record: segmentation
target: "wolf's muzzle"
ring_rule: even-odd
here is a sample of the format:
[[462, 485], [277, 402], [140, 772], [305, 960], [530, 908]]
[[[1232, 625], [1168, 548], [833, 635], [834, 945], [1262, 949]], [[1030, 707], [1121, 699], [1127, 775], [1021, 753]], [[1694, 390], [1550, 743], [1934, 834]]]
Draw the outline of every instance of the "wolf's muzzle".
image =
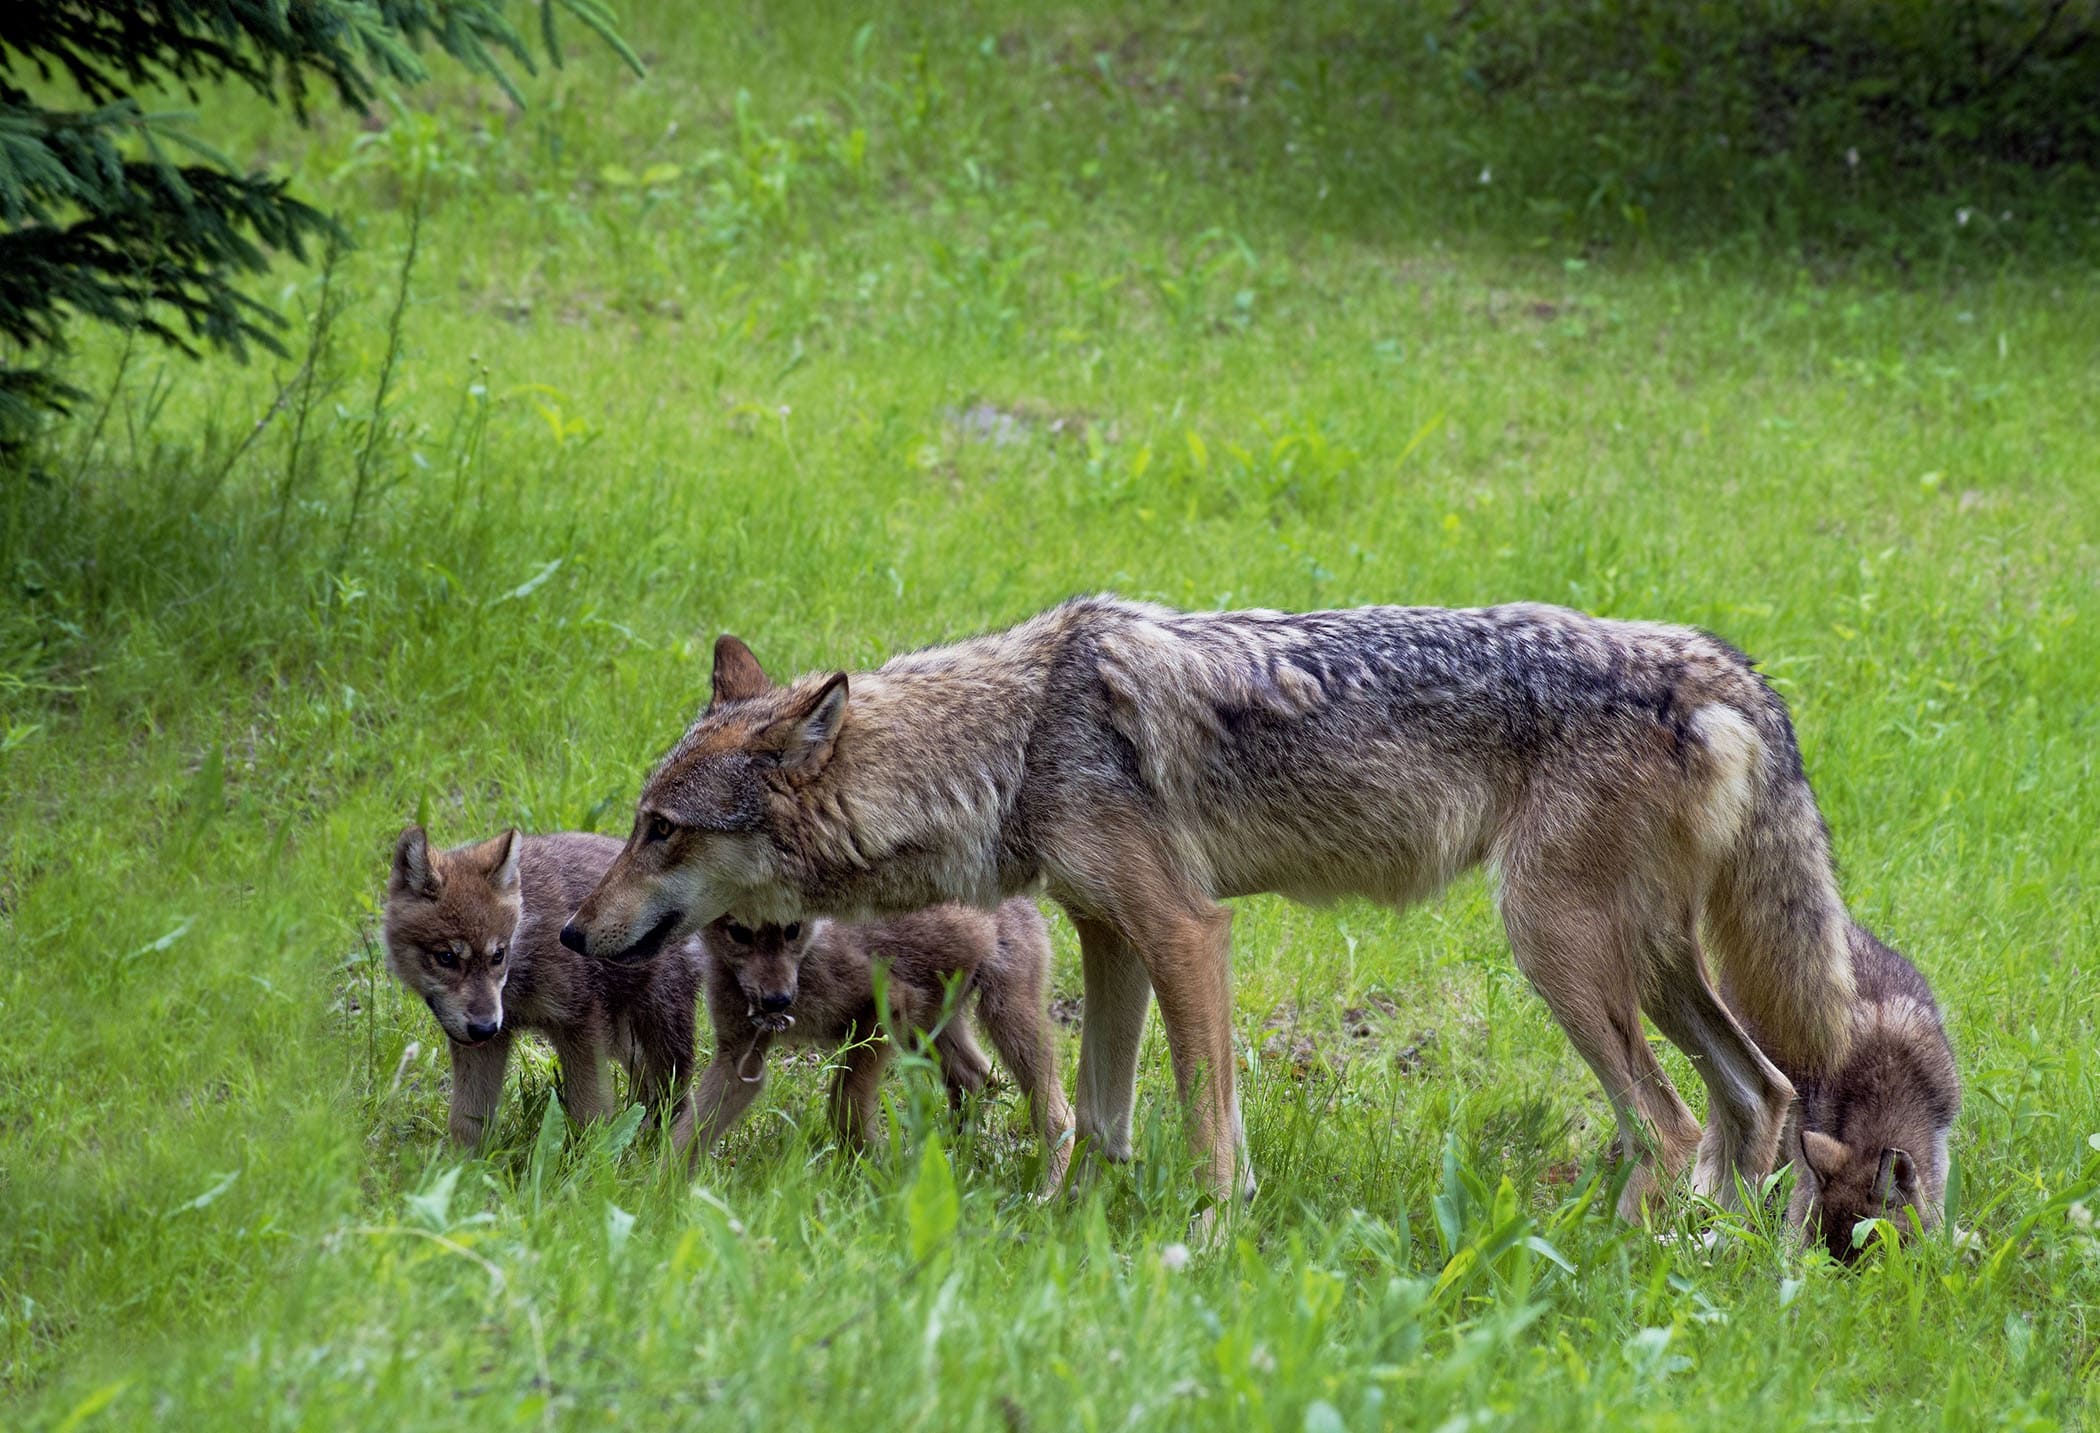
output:
[[[603, 958], [616, 964], [631, 965], [647, 962], [657, 955], [673, 932], [683, 923], [684, 911], [673, 910], [668, 912], [632, 943], [622, 950], [603, 952]], [[578, 932], [578, 943], [570, 946], [583, 953], [582, 933]], [[568, 932], [565, 928], [563, 942], [568, 944]]]

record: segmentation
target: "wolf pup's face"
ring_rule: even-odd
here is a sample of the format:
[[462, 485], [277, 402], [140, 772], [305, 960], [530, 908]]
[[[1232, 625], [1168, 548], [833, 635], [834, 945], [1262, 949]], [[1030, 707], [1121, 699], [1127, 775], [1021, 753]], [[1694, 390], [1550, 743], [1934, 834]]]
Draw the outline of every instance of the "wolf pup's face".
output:
[[421, 826], [410, 826], [397, 841], [384, 918], [384, 934], [390, 968], [401, 982], [425, 1001], [451, 1041], [474, 1046], [494, 1037], [503, 1027], [503, 992], [511, 967], [509, 948], [521, 914], [518, 834], [511, 830], [487, 841], [449, 851], [431, 850]]
[[747, 1013], [755, 1027], [778, 1033], [794, 1024], [793, 1008], [799, 989], [799, 972], [815, 922], [749, 925], [730, 915], [710, 924], [705, 933], [709, 955], [733, 973], [747, 1002]]
[[649, 960], [684, 933], [712, 924], [733, 908], [759, 919], [782, 920], [799, 914], [799, 900], [785, 882], [783, 858], [770, 829], [771, 813], [790, 803], [829, 761], [847, 713], [847, 679], [844, 672], [776, 688], [741, 641], [725, 635], [716, 646], [711, 704], [645, 783], [630, 839], [605, 876], [574, 913], [560, 937], [569, 948], [624, 964]]
[[1934, 1212], [1923, 1197], [1917, 1167], [1910, 1153], [1898, 1148], [1859, 1149], [1818, 1131], [1803, 1131], [1802, 1146], [1808, 1169], [1802, 1176], [1814, 1180], [1814, 1197], [1807, 1228], [1836, 1261], [1849, 1263], [1860, 1255], [1853, 1238], [1855, 1226], [1863, 1220], [1886, 1218], [1907, 1238], [1911, 1223], [1903, 1212], [1906, 1206], [1918, 1208], [1923, 1223], [1929, 1224]]

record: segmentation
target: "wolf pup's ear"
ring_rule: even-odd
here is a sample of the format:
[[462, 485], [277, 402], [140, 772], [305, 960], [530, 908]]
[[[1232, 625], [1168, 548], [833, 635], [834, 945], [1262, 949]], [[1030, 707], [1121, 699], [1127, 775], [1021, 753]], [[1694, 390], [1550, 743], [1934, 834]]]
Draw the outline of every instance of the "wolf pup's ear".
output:
[[1914, 1201], [1916, 1190], [1916, 1171], [1914, 1161], [1906, 1151], [1896, 1148], [1886, 1148], [1882, 1151], [1874, 1191], [1877, 1202], [1885, 1206]]
[[848, 697], [848, 675], [839, 671], [798, 701], [760, 735], [757, 745], [775, 755], [782, 769], [806, 778], [814, 776], [829, 761], [846, 713]]
[[748, 700], [769, 690], [772, 684], [748, 646], [735, 636], [726, 633], [718, 638], [714, 651], [711, 694], [708, 711], [727, 703]]
[[1810, 1130], [1803, 1132], [1801, 1137], [1804, 1156], [1810, 1168], [1819, 1179], [1828, 1180], [1835, 1178], [1850, 1161], [1850, 1152], [1842, 1142], [1821, 1132]]
[[517, 889], [519, 880], [519, 863], [521, 840], [516, 829], [512, 827], [493, 839], [486, 849], [490, 885], [496, 891], [506, 893]]
[[391, 884], [396, 891], [416, 894], [428, 897], [437, 895], [440, 880], [432, 865], [425, 831], [421, 825], [411, 825], [402, 832], [397, 841], [393, 862]]

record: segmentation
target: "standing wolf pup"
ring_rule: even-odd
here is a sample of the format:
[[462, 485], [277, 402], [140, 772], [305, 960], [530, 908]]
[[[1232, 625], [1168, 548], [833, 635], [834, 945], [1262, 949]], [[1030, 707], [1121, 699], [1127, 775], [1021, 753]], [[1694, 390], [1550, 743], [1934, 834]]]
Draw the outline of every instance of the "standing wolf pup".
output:
[[701, 1076], [692, 1108], [699, 1123], [695, 1159], [733, 1126], [763, 1088], [767, 1051], [776, 1041], [843, 1052], [831, 1091], [831, 1115], [843, 1143], [858, 1148], [872, 1127], [880, 1078], [891, 1054], [876, 996], [876, 964], [881, 963], [892, 1029], [930, 1035], [952, 1099], [982, 1090], [990, 1068], [964, 1022], [965, 1006], [974, 1001], [979, 1022], [1027, 1100], [1045, 1153], [1044, 1191], [1056, 1190], [1069, 1157], [1072, 1126], [1044, 1008], [1051, 949], [1043, 918], [1031, 901], [1016, 897], [992, 912], [951, 905], [859, 925], [822, 920], [751, 926], [727, 917], [706, 927], [707, 993], [715, 1040], [713, 1059]]
[[[1739, 652], [1706, 633], [1527, 604], [1472, 610], [1382, 607], [1300, 614], [1260, 610], [1196, 613], [1098, 596], [1073, 600], [1009, 630], [897, 657], [873, 674], [819, 673], [776, 687], [734, 637], [717, 643], [712, 702], [645, 782], [631, 838], [561, 936], [573, 948], [632, 963], [732, 909], [766, 922], [907, 911], [946, 900], [981, 905], [1043, 887], [1068, 911], [1081, 937], [1086, 1000], [1078, 1088], [1078, 1132], [1114, 1159], [1128, 1157], [1136, 1062], [1149, 993], [1157, 993], [1174, 1070], [1216, 1198], [1253, 1192], [1233, 1078], [1227, 897], [1270, 892], [1321, 902], [1353, 894], [1404, 905], [1482, 863], [1499, 872], [1501, 913], [1518, 963], [1602, 1084], [1638, 1168], [1620, 1208], [1631, 1218], [1656, 1181], [1696, 1158], [1695, 1188], [1722, 1196], [1773, 1167], [1794, 1091], [1708, 984], [1700, 930], [1775, 1051], [1801, 1071], [1830, 1068], [1848, 1042], [1854, 977], [1824, 829], [1783, 703]], [[1704, 1136], [1642, 1036], [1641, 1011], [1693, 1058], [1711, 1097]]]
[[608, 1058], [627, 1068], [636, 1097], [657, 1109], [683, 1097], [693, 1063], [695, 1003], [700, 977], [697, 951], [678, 949], [646, 967], [619, 967], [577, 956], [556, 939], [561, 922], [608, 868], [621, 847], [613, 838], [577, 832], [525, 838], [514, 831], [451, 850], [432, 850], [421, 826], [410, 826], [396, 844], [384, 918], [384, 936], [390, 970], [429, 1006], [448, 1039], [453, 1073], [449, 1128], [456, 1145], [477, 1145], [499, 1103], [512, 1038], [521, 1029], [548, 1037], [560, 1061], [562, 1105], [579, 1124], [614, 1112]]
[[[1856, 1257], [1852, 1230], [1863, 1219], [1889, 1218], [1906, 1235], [1905, 1207], [1917, 1208], [1922, 1228], [1934, 1228], [1944, 1211], [1949, 1135], [1960, 1104], [1959, 1078], [1939, 1010], [1925, 977], [1905, 958], [1854, 921], [1847, 926], [1857, 991], [1849, 1052], [1840, 1063], [1822, 1072], [1789, 1067], [1783, 1056], [1774, 1058], [1798, 1089], [1797, 1128], [1788, 1143], [1797, 1175], [1788, 1211], [1788, 1224], [1804, 1229], [1842, 1263]], [[1754, 1038], [1763, 1038], [1753, 1017], [1743, 1023]]]

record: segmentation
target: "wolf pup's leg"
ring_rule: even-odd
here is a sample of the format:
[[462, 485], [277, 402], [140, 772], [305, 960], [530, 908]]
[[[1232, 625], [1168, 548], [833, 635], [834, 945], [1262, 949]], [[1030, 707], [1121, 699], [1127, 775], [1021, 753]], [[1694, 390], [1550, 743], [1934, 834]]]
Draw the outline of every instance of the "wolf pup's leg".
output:
[[506, 1029], [484, 1042], [470, 1046], [449, 1040], [452, 1075], [449, 1114], [449, 1131], [452, 1142], [461, 1149], [478, 1147], [499, 1105], [512, 1036]]
[[1116, 1163], [1130, 1159], [1137, 1060], [1153, 988], [1142, 961], [1114, 927], [1067, 906], [1067, 914], [1080, 937], [1084, 983], [1084, 1005], [1077, 1098], [1077, 1134], [1102, 1155]]
[[1039, 1197], [1048, 1198], [1060, 1187], [1071, 1153], [1073, 1118], [1059, 1079], [1055, 1046], [1043, 1004], [1049, 950], [1038, 926], [1036, 938], [1024, 949], [1018, 941], [1009, 961], [989, 962], [980, 976], [979, 1017], [988, 1038], [1029, 1103], [1033, 1123], [1044, 1149], [1045, 1166]]
[[829, 1104], [832, 1121], [843, 1146], [856, 1151], [864, 1148], [877, 1120], [881, 1076], [889, 1063], [893, 1047], [880, 1031], [857, 1028], [849, 1034], [847, 1044], [834, 1056], [841, 1062], [832, 1082]]
[[[751, 1029], [746, 1036], [728, 1035], [718, 1029], [714, 1056], [702, 1073], [688, 1105], [691, 1126], [685, 1131], [689, 1160], [695, 1163], [732, 1129], [763, 1090], [770, 1037], [766, 1032]], [[681, 1132], [674, 1126], [674, 1147], [678, 1147]]]
[[588, 1028], [561, 1030], [552, 1039], [561, 1074], [560, 1096], [565, 1110], [571, 1119], [580, 1125], [608, 1118], [613, 1112], [613, 1093], [608, 1055], [602, 1035]]
[[1640, 1162], [1620, 1199], [1619, 1214], [1630, 1222], [1639, 1220], [1642, 1204], [1656, 1192], [1656, 1168], [1669, 1177], [1682, 1168], [1698, 1144], [1701, 1129], [1668, 1080], [1642, 1033], [1636, 992], [1633, 939], [1613, 911], [1583, 904], [1584, 890], [1540, 880], [1520, 867], [1506, 867], [1502, 905], [1504, 920], [1518, 964], [1603, 1087], [1618, 1122], [1622, 1151]]

